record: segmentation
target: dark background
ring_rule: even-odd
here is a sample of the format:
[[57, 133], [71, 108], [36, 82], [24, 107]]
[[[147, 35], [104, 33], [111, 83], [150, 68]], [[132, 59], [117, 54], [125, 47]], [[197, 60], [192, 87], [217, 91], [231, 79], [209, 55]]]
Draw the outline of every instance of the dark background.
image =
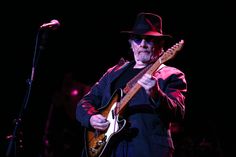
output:
[[[233, 5], [225, 1], [206, 4], [205, 1], [147, 1], [140, 1], [82, 2], [37, 1], [33, 3], [11, 2], [1, 5], [1, 64], [2, 92], [0, 128], [0, 146], [2, 156], [6, 155], [10, 140], [5, 139], [14, 131], [15, 121], [20, 113], [28, 87], [27, 81], [31, 74], [32, 62], [39, 26], [54, 19], [60, 21], [60, 27], [56, 30], [43, 30], [39, 36], [40, 53], [34, 75], [34, 79], [30, 96], [17, 131], [17, 147], [12, 147], [12, 152], [17, 149], [17, 155], [36, 157], [43, 156], [74, 156], [79, 156], [83, 144], [82, 129], [74, 118], [74, 110], [76, 102], [101, 75], [105, 72], [107, 68], [116, 64], [121, 57], [129, 58], [129, 49], [127, 39], [120, 34], [120, 30], [129, 30], [132, 26], [137, 13], [142, 12], [153, 12], [162, 16], [164, 33], [171, 34], [174, 38], [173, 44], [181, 39], [185, 39], [185, 45], [173, 60], [168, 61], [167, 64], [177, 67], [186, 73], [189, 91], [186, 103], [186, 120], [173, 129], [178, 131], [173, 133], [176, 145], [176, 157], [193, 157], [213, 156], [228, 157], [234, 154], [235, 141], [234, 112], [234, 66], [234, 39], [235, 35]], [[69, 94], [72, 89], [79, 89], [79, 94], [74, 97]], [[48, 140], [48, 144], [43, 143]]]

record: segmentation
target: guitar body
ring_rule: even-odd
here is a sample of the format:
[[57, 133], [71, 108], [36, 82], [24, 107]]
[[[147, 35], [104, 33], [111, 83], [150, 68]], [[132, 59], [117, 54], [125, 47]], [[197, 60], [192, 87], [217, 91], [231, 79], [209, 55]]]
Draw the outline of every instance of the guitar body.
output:
[[117, 89], [113, 94], [108, 104], [99, 110], [102, 115], [107, 118], [107, 119], [110, 123], [108, 129], [104, 131], [100, 131], [92, 129], [85, 129], [85, 142], [86, 140], [85, 146], [87, 157], [105, 157], [109, 150], [109, 149], [116, 140], [114, 139], [118, 138], [118, 136], [121, 131], [124, 127], [126, 123], [126, 120], [122, 119], [122, 120], [119, 119], [119, 115], [117, 114], [116, 110], [119, 109], [119, 102], [122, 97], [123, 94], [122, 89]]

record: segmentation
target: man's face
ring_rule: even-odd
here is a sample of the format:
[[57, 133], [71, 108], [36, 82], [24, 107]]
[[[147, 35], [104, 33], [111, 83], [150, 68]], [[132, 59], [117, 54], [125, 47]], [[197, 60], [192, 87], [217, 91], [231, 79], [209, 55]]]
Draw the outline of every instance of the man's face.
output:
[[136, 64], [142, 65], [143, 64], [147, 64], [154, 60], [153, 59], [157, 58], [157, 54], [158, 54], [156, 50], [160, 49], [160, 48], [157, 43], [158, 43], [156, 38], [151, 36], [145, 36], [135, 35], [130, 38], [130, 42], [132, 50], [133, 50], [134, 58], [136, 62]]

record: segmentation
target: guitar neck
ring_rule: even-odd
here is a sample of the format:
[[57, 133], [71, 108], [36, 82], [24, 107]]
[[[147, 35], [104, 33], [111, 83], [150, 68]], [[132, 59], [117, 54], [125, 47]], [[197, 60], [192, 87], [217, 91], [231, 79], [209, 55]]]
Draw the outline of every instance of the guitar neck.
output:
[[[116, 113], [117, 114], [121, 114], [124, 110], [130, 99], [138, 92], [141, 87], [141, 85], [136, 82], [136, 83], [129, 91], [121, 100], [119, 104], [118, 106], [117, 104]], [[161, 64], [162, 62], [161, 63], [161, 58], [160, 58], [147, 70], [146, 74], [148, 74], [152, 75], [154, 72], [155, 71], [156, 71]]]
[[[181, 40], [181, 41], [177, 43], [170, 48], [166, 51], [164, 52], [162, 56], [157, 59], [151, 67], [147, 70], [146, 74], [150, 74], [151, 75], [158, 69], [161, 64], [174, 57], [177, 51], [181, 50], [182, 47], [184, 43], [184, 40]], [[138, 91], [141, 87], [141, 85], [136, 82], [134, 86], [130, 89], [120, 102], [118, 106], [117, 104], [116, 110], [116, 114], [119, 114], [123, 112], [126, 106], [129, 101]]]

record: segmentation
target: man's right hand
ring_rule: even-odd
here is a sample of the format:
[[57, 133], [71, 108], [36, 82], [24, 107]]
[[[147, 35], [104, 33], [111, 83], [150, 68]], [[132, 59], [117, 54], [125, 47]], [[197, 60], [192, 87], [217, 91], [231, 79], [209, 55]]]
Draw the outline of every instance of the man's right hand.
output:
[[97, 130], [101, 130], [103, 131], [107, 129], [110, 123], [107, 120], [104, 116], [100, 114], [96, 114], [96, 115], [91, 116], [90, 121], [90, 123], [93, 128]]

